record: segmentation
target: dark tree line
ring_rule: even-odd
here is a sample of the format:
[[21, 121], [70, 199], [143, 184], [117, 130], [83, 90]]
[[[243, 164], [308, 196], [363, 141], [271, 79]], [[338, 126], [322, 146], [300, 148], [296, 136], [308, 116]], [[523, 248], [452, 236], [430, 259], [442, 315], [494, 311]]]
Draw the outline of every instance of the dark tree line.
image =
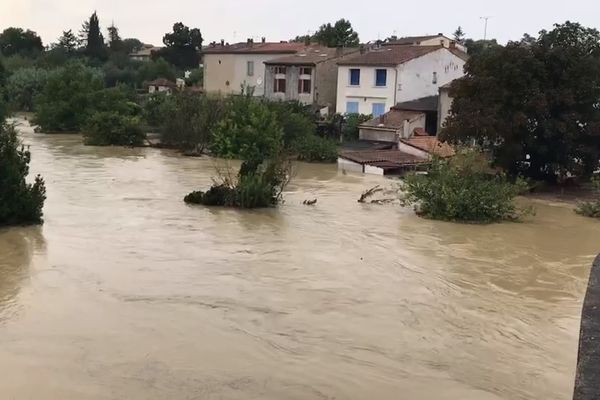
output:
[[469, 144], [475, 142], [491, 153], [496, 164], [514, 175], [522, 175], [536, 179], [556, 182], [573, 175], [589, 176], [600, 167], [600, 34], [597, 30], [586, 28], [576, 23], [566, 22], [549, 31], [542, 31], [536, 39], [528, 35], [521, 40], [509, 43], [505, 46], [489, 45], [472, 55], [466, 66], [466, 76], [454, 83], [451, 92], [455, 99], [443, 136], [451, 142]]

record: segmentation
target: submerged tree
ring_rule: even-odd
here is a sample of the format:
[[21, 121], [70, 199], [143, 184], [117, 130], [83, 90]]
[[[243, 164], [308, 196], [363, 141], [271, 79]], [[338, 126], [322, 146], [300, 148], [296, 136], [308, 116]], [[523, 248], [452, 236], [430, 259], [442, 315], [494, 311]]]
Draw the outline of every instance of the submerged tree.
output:
[[568, 22], [548, 32], [543, 31], [534, 43], [513, 42], [504, 47], [492, 48], [471, 57], [466, 66], [466, 76], [454, 84], [451, 90], [454, 100], [450, 116], [442, 135], [454, 143], [471, 143], [475, 141], [492, 154], [495, 164], [516, 175], [554, 182], [571, 175], [588, 176], [599, 167], [600, 153], [600, 108], [597, 103], [600, 98], [600, 33], [594, 29], [587, 29], [578, 24]]
[[46, 196], [44, 181], [40, 176], [36, 176], [33, 184], [26, 183], [26, 179], [29, 173], [30, 153], [20, 142], [14, 127], [2, 121], [0, 125], [0, 225], [19, 225], [38, 224], [42, 222], [43, 207]]

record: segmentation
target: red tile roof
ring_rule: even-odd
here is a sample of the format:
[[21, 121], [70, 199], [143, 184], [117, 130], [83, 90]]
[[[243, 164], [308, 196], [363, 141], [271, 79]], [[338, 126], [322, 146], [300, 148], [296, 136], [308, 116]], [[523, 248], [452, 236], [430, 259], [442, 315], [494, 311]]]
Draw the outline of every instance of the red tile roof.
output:
[[275, 54], [293, 54], [301, 50], [307, 46], [303, 43], [291, 43], [287, 42], [279, 43], [275, 42], [261, 43], [253, 43], [242, 42], [229, 45], [225, 44], [226, 45], [217, 44], [205, 47], [202, 51], [205, 54]]
[[426, 162], [428, 162], [428, 160], [397, 150], [364, 150], [360, 151], [343, 151], [340, 153], [340, 157], [361, 164], [368, 164], [372, 165], [376, 163], [399, 166], [419, 164]]
[[444, 48], [443, 46], [385, 46], [378, 49], [370, 51], [364, 54], [360, 54], [355, 56], [349, 57], [339, 62], [338, 65], [358, 66], [363, 65], [388, 66], [395, 66]]
[[328, 61], [336, 58], [347, 57], [354, 53], [358, 53], [359, 49], [357, 48], [331, 48], [315, 45], [303, 48], [296, 53], [292, 55], [285, 56], [264, 62], [268, 65], [315, 65], [325, 61]]

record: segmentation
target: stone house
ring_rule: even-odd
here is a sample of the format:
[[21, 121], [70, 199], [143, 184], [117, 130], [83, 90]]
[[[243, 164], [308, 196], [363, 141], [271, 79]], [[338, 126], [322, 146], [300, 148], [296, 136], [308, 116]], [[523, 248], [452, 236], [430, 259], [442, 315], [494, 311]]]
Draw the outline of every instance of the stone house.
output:
[[295, 100], [307, 105], [315, 104], [335, 110], [338, 67], [337, 62], [350, 55], [358, 52], [359, 48], [329, 48], [315, 45], [311, 45], [294, 54], [273, 59], [265, 62], [266, 67], [265, 78], [265, 97], [269, 99], [286, 101]]

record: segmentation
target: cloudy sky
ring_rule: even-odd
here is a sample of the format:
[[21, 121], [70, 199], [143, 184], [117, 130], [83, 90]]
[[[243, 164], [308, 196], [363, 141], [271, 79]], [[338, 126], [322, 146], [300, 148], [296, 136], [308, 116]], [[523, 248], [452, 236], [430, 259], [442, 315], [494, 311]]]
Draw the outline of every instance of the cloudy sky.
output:
[[596, 0], [481, 0], [444, 1], [438, 0], [414, 1], [392, 0], [367, 1], [351, 0], [158, 0], [0, 0], [0, 30], [10, 26], [24, 27], [38, 32], [46, 44], [54, 41], [66, 29], [79, 30], [82, 21], [96, 9], [104, 28], [112, 22], [120, 29], [123, 37], [136, 37], [147, 43], [160, 44], [162, 35], [169, 30], [174, 22], [180, 21], [190, 26], [200, 28], [206, 42], [223, 39], [231, 42], [264, 36], [273, 41], [283, 40], [315, 30], [322, 23], [344, 18], [350, 20], [364, 42], [394, 34], [398, 36], [443, 33], [451, 34], [460, 24], [469, 37], [483, 38], [483, 22], [480, 17], [490, 15], [488, 37], [494, 37], [503, 42], [520, 38], [524, 32], [533, 33], [567, 19], [600, 29], [600, 2]]

